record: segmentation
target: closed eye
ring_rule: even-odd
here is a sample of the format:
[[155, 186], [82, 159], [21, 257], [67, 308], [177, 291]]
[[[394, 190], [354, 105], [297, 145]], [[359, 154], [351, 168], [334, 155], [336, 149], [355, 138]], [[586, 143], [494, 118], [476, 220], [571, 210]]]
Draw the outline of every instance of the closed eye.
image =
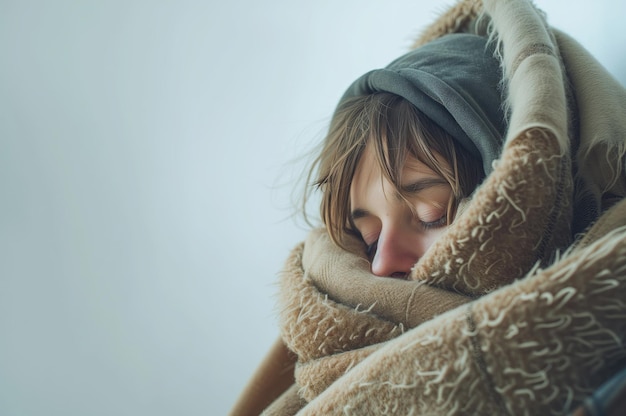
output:
[[378, 243], [378, 239], [371, 244], [367, 245], [366, 252], [367, 255], [369, 259], [372, 259], [374, 256], [376, 252]]
[[442, 217], [435, 221], [429, 222], [420, 221], [420, 222], [422, 226], [425, 230], [435, 229], [444, 227], [448, 225], [447, 216], [448, 215], [443, 215]]

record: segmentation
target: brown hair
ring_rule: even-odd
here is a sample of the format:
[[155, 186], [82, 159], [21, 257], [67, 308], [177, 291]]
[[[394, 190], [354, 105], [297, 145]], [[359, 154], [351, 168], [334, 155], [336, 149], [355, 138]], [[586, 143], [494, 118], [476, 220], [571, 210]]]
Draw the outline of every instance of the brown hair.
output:
[[[371, 144], [383, 174], [393, 184], [398, 195], [404, 196], [400, 189], [401, 174], [407, 155], [412, 156], [426, 165], [449, 183], [452, 190], [452, 198], [448, 205], [448, 222], [453, 218], [459, 200], [469, 196], [484, 176], [481, 161], [460, 147], [450, 135], [404, 98], [390, 93], [375, 93], [348, 99], [341, 103], [334, 115], [322, 149], [309, 170], [307, 184], [314, 176], [313, 188], [306, 189], [304, 196], [305, 204], [313, 189], [319, 189], [322, 193], [321, 218], [334, 242], [341, 246], [346, 235], [355, 233], [350, 221], [350, 186], [359, 161], [367, 144]], [[437, 160], [437, 155], [448, 162], [449, 167]]]

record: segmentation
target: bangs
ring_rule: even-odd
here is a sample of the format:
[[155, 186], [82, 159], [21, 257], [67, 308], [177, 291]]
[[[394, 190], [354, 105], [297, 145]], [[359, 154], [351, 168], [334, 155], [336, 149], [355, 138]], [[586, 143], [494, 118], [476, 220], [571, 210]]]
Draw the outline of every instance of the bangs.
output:
[[[444, 146], [449, 135], [406, 100], [399, 96], [387, 93], [374, 94], [376, 105], [376, 113], [370, 120], [370, 129], [367, 141], [375, 151], [376, 158], [385, 178], [395, 186], [398, 191], [401, 187], [402, 173], [407, 157], [411, 156], [424, 164], [436, 173], [450, 182], [454, 182], [454, 172], [442, 163], [441, 157], [450, 165], [454, 165], [454, 148], [448, 149]], [[440, 155], [439, 160], [436, 155]]]
[[322, 150], [312, 167], [317, 167], [317, 179], [314, 183], [315, 187], [322, 192], [320, 211], [322, 219], [333, 241], [345, 248], [342, 242], [347, 234], [355, 234], [350, 219], [350, 188], [353, 178], [366, 146], [370, 146], [383, 175], [395, 188], [395, 192], [406, 200], [401, 190], [402, 171], [408, 156], [417, 159], [450, 184], [453, 197], [448, 206], [449, 218], [453, 218], [456, 202], [471, 193], [483, 175], [480, 161], [465, 155], [449, 134], [402, 97], [388, 93], [377, 93], [348, 99], [339, 106], [334, 116]]

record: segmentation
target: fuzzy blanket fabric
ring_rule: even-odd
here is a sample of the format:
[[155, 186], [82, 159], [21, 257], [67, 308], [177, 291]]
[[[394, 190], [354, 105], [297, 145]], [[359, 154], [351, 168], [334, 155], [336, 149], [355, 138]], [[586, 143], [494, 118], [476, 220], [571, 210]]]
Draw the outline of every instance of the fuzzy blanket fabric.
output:
[[[263, 412], [267, 415], [372, 414], [442, 415], [449, 414], [567, 414], [626, 364], [626, 201], [620, 202], [626, 194], [623, 160], [626, 144], [626, 91], [583, 48], [566, 35], [549, 27], [543, 14], [527, 0], [460, 1], [422, 33], [415, 46], [451, 32], [471, 32], [490, 37], [498, 45], [508, 100], [509, 125], [503, 151], [491, 174], [464, 205], [451, 226], [414, 267], [408, 280], [386, 279], [373, 276], [361, 241], [350, 241], [353, 254], [335, 246], [324, 230], [316, 230], [291, 253], [280, 281], [280, 322], [282, 342], [276, 349], [286, 369], [295, 361], [295, 382]], [[252, 400], [248, 390], [233, 414], [252, 414], [243, 403]]]

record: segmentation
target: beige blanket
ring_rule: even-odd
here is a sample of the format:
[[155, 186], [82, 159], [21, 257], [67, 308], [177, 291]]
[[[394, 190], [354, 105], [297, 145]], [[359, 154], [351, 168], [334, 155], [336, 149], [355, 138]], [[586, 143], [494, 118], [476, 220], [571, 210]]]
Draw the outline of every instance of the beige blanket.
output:
[[[453, 31], [473, 31], [498, 41], [508, 94], [509, 126], [502, 154], [494, 169], [448, 229], [415, 266], [408, 281], [373, 277], [365, 255], [352, 254], [335, 246], [323, 230], [316, 230], [291, 253], [280, 281], [280, 323], [285, 365], [296, 360], [294, 385], [265, 410], [265, 414], [412, 414], [417, 415], [474, 414], [566, 414], [626, 363], [626, 201], [608, 208], [625, 196], [623, 157], [626, 140], [626, 91], [572, 39], [549, 28], [542, 14], [527, 0], [460, 1], [424, 32], [416, 45]], [[600, 220], [573, 245], [573, 228], [602, 212]], [[363, 253], [362, 242], [352, 241], [354, 252]]]

